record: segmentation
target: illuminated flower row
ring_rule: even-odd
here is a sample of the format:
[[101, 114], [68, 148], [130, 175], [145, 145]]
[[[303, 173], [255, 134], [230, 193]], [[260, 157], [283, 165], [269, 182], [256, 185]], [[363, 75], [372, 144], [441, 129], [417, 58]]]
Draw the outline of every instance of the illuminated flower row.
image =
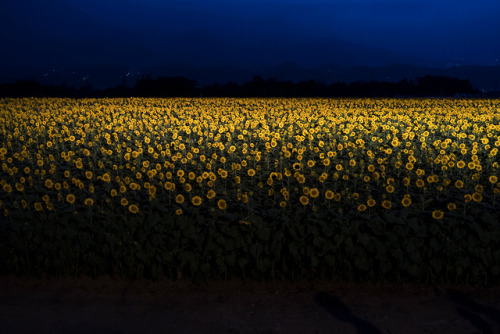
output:
[[159, 206], [174, 214], [237, 213], [242, 221], [256, 213], [279, 208], [284, 216], [292, 215], [298, 207], [319, 213], [333, 208], [340, 212], [355, 211], [370, 215], [374, 210], [414, 210], [431, 213], [433, 219], [442, 219], [451, 211], [465, 212], [470, 205], [497, 206], [500, 192], [498, 150], [500, 146], [500, 102], [493, 100], [313, 99], [208, 99], [6, 99], [0, 100], [0, 204], [5, 216], [17, 211], [54, 212], [71, 208], [76, 211], [90, 210], [96, 214], [108, 215], [117, 213], [140, 214]]

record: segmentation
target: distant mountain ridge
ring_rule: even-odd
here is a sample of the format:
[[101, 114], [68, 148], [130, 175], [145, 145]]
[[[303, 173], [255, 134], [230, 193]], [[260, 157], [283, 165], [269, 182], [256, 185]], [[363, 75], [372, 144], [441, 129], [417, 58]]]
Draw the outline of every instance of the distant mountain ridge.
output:
[[422, 67], [403, 64], [397, 64], [377, 67], [365, 66], [345, 66], [333, 64], [306, 68], [293, 63], [289, 62], [274, 66], [266, 66], [247, 68], [227, 66], [222, 67], [197, 67], [185, 64], [176, 64], [165, 66], [158, 66], [141, 69], [129, 68], [104, 64], [71, 69], [52, 69], [44, 71], [14, 71], [4, 76], [3, 83], [12, 82], [19, 80], [35, 80], [43, 84], [65, 85], [79, 87], [87, 85], [100, 89], [121, 85], [132, 86], [143, 76], [160, 77], [158, 76], [183, 77], [195, 80], [200, 87], [216, 83], [236, 82], [241, 83], [249, 81], [255, 76], [259, 76], [265, 79], [272, 78], [281, 81], [291, 81], [296, 82], [308, 80], [313, 80], [327, 84], [339, 82], [350, 83], [356, 81], [398, 82], [404, 79], [410, 80], [427, 75], [452, 77], [462, 79], [468, 79], [474, 87], [485, 92], [500, 91], [500, 66], [485, 66], [475, 65], [440, 68]]

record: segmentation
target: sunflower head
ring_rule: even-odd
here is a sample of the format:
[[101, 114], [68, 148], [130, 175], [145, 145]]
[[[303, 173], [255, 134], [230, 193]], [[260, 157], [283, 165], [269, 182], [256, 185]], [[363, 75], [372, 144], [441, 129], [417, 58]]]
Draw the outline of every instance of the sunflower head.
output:
[[191, 200], [192, 204], [196, 206], [200, 206], [202, 204], [202, 200], [200, 196], [194, 196]]
[[219, 209], [222, 210], [226, 210], [227, 206], [227, 204], [225, 200], [224, 199], [220, 199], [217, 204]]
[[444, 215], [443, 211], [439, 210], [434, 210], [432, 213], [432, 217], [437, 220], [438, 220], [442, 219]]

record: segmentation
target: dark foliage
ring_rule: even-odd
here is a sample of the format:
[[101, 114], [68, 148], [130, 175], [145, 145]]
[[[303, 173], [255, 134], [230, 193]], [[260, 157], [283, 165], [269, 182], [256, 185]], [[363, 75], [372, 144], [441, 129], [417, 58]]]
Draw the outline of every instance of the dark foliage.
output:
[[286, 81], [279, 81], [272, 78], [264, 79], [258, 76], [254, 77], [252, 81], [241, 84], [233, 82], [222, 84], [214, 84], [197, 88], [196, 81], [181, 77], [163, 77], [153, 78], [149, 75], [143, 77], [137, 81], [134, 87], [118, 86], [101, 90], [96, 90], [89, 86], [77, 88], [60, 85], [42, 85], [35, 81], [20, 81], [10, 84], [0, 84], [0, 97], [141, 97], [443, 97], [466, 96], [478, 96], [478, 91], [474, 89], [469, 80], [437, 76], [424, 76], [413, 81], [403, 80], [397, 83], [371, 81], [367, 82], [359, 81], [348, 83], [337, 82], [329, 85], [311, 80], [298, 82]]

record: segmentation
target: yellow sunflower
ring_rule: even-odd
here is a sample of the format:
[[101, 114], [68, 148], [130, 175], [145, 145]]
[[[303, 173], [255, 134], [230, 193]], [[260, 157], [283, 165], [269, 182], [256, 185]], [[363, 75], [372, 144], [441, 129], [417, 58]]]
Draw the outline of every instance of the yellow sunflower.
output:
[[219, 209], [222, 210], [226, 210], [227, 206], [227, 204], [225, 200], [224, 199], [220, 199], [217, 204]]
[[192, 204], [196, 206], [200, 206], [202, 203], [202, 198], [199, 196], [194, 196], [191, 200]]
[[439, 220], [443, 218], [444, 214], [444, 212], [440, 210], [434, 210], [432, 213], [432, 217], [437, 220]]

